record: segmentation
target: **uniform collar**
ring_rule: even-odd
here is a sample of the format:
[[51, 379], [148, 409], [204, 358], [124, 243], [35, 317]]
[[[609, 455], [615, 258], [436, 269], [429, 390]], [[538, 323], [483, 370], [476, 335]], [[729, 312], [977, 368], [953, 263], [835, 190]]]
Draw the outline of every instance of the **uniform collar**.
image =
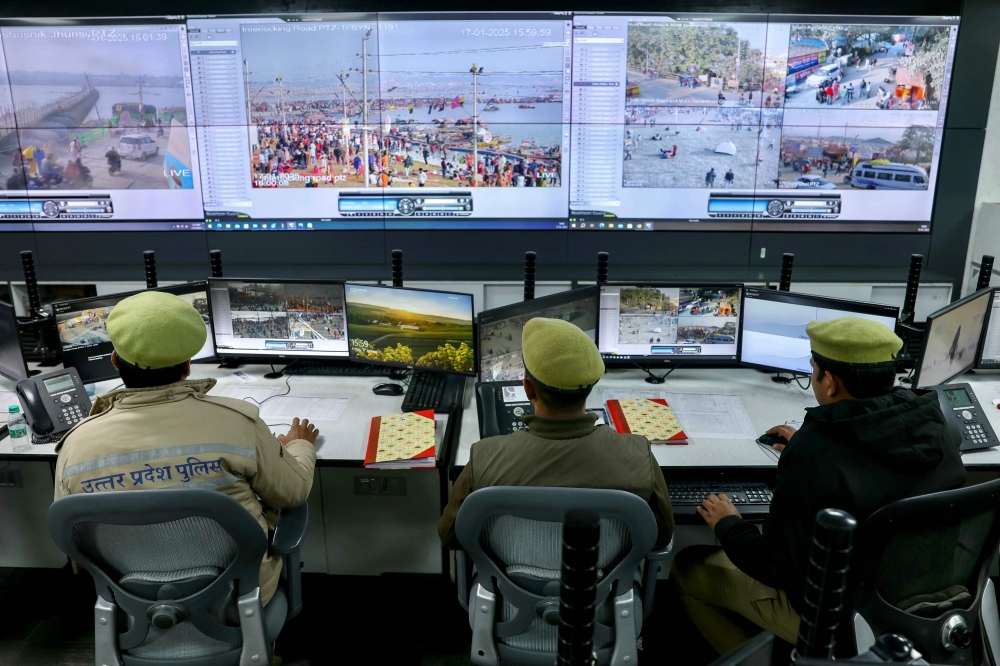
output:
[[558, 419], [536, 416], [526, 416], [522, 418], [530, 433], [544, 439], [559, 440], [580, 438], [592, 434], [598, 427], [594, 425], [598, 417], [594, 412], [574, 417]]
[[100, 396], [95, 399], [91, 414], [103, 413], [116, 404], [122, 407], [134, 407], [151, 404], [174, 401], [195, 393], [205, 394], [216, 385], [217, 381], [211, 377], [206, 379], [185, 380], [167, 385], [155, 387], [141, 388], [123, 388]]

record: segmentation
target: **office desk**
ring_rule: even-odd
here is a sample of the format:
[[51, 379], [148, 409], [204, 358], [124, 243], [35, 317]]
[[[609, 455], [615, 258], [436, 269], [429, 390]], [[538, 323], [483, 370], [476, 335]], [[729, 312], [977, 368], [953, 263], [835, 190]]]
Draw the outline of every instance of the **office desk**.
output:
[[[761, 434], [771, 427], [793, 420], [803, 420], [806, 407], [817, 406], [811, 389], [802, 390], [795, 383], [781, 384], [773, 382], [770, 374], [747, 368], [680, 368], [671, 373], [663, 385], [652, 385], [643, 381], [647, 374], [638, 370], [610, 369], [595, 387], [587, 403], [587, 407], [603, 407], [608, 395], [626, 392], [650, 392], [735, 394], [740, 397], [756, 433]], [[753, 439], [718, 439], [692, 438], [687, 445], [653, 445], [654, 455], [666, 474], [680, 470], [689, 471], [740, 468], [750, 471], [772, 470], [777, 467], [778, 453], [762, 449]], [[1000, 411], [992, 406], [991, 401], [1000, 397], [1000, 372], [989, 371], [966, 375], [955, 380], [971, 383], [995, 431], [1000, 432]], [[479, 425], [477, 412], [474, 405], [464, 411], [460, 438], [451, 475], [453, 479], [468, 461], [471, 447], [479, 438]], [[963, 459], [968, 469], [1000, 470], [1000, 450], [993, 448], [965, 454]]]

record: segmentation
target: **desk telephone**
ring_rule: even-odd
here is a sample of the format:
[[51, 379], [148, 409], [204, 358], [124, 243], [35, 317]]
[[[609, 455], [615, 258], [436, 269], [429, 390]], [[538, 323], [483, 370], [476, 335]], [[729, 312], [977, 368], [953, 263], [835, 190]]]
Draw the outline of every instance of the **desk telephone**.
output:
[[513, 433], [515, 431], [526, 427], [520, 417], [534, 415], [533, 407], [528, 399], [520, 380], [497, 382], [476, 382], [476, 398], [481, 438]]
[[947, 425], [960, 443], [960, 450], [964, 451], [994, 447], [1000, 443], [990, 424], [985, 411], [979, 403], [971, 386], [967, 382], [927, 387], [937, 393], [940, 406]]
[[68, 368], [29, 378], [18, 382], [16, 391], [22, 404], [27, 422], [35, 436], [47, 439], [67, 431], [80, 421], [88, 416], [91, 406], [91, 402], [85, 391], [84, 386], [75, 368]]

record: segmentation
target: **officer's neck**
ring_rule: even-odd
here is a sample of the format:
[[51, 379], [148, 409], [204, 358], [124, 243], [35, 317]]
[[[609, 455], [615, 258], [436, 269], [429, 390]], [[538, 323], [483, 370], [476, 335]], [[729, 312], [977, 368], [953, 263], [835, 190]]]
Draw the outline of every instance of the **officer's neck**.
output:
[[586, 414], [586, 410], [585, 406], [579, 408], [569, 409], [553, 409], [540, 400], [536, 399], [531, 401], [534, 409], [535, 416], [551, 419], [571, 419], [578, 418]]

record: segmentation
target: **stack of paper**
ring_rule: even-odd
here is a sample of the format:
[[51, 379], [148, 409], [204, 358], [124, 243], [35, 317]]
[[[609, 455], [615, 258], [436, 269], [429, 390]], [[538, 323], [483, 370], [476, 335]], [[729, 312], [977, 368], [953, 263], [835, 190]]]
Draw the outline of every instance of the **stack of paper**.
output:
[[387, 469], [432, 468], [436, 463], [435, 440], [435, 423], [433, 409], [409, 413], [394, 414], [373, 418], [365, 461], [365, 467], [369, 469]]

